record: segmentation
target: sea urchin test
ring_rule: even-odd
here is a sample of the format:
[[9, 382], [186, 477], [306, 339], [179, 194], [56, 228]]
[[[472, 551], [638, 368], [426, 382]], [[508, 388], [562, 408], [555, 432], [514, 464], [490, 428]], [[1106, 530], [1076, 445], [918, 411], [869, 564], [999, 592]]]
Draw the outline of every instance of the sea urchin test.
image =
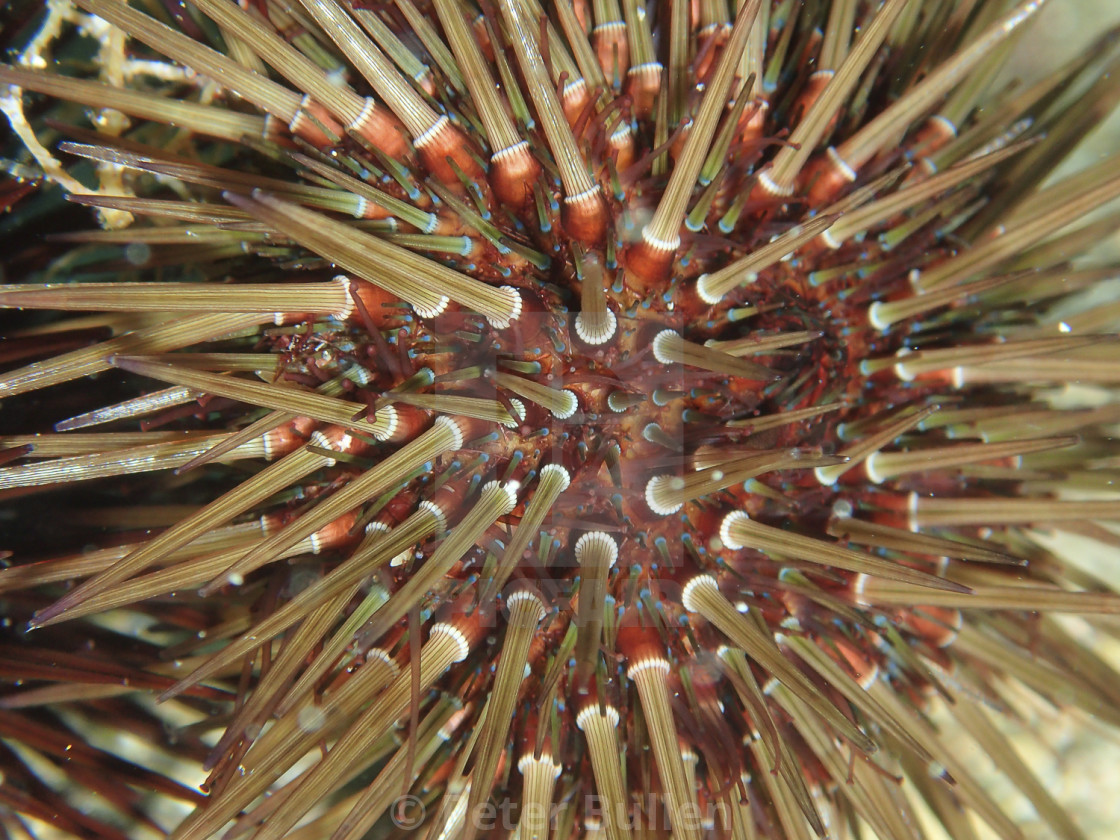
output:
[[[1047, 548], [1056, 532], [1117, 546], [1118, 302], [1096, 295], [1116, 266], [1082, 253], [1116, 228], [1117, 157], [1053, 179], [1066, 153], [1120, 100], [1120, 50], [1113, 34], [1035, 81], [1001, 82], [1004, 61], [1037, 20], [1041, 1], [559, 0], [55, 1], [13, 5], [9, 64], [0, 64], [7, 172], [0, 398], [0, 490], [4, 494], [0, 824], [79, 837], [441, 838], [921, 838], [932, 825], [969, 839], [978, 823], [1014, 839], [1025, 807], [1059, 837], [1082, 837], [1076, 820], [999, 727], [999, 713], [1054, 708], [1120, 726], [1120, 675], [1073, 628], [1113, 632], [1120, 602], [1107, 581]], [[1025, 803], [1013, 809], [962, 755], [977, 745]]]

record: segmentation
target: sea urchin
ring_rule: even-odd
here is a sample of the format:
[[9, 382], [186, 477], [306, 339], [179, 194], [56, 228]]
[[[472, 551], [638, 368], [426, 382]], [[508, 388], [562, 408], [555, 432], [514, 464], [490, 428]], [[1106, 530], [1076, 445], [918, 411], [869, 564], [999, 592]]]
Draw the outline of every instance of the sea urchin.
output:
[[[2, 671], [0, 822], [13, 837], [48, 823], [73, 836], [111, 838], [169, 831], [174, 838], [521, 837], [921, 838], [937, 822], [955, 838], [973, 837], [975, 817], [1006, 839], [1022, 833], [930, 715], [935, 706], [985, 751], [1060, 837], [1083, 835], [998, 729], [994, 716], [1049, 704], [1120, 726], [1120, 676], [1071, 632], [1065, 613], [1113, 634], [1120, 601], [1102, 580], [1042, 547], [1039, 524], [1116, 546], [1120, 501], [1114, 491], [1118, 305], [1083, 302], [1115, 267], [1073, 259], [1116, 225], [1115, 214], [1084, 220], [1120, 193], [1115, 156], [1062, 181], [1047, 180], [1068, 149], [1120, 99], [1114, 37], [1031, 85], [992, 83], [1042, 1], [696, 0], [478, 0], [190, 0], [52, 0], [25, 22], [16, 66], [0, 65], [4, 110], [19, 141], [4, 194], [24, 241], [12, 247], [0, 307], [23, 310], [4, 343], [1, 489], [9, 506]], [[48, 184], [99, 213], [103, 230], [85, 228]], [[45, 207], [59, 252], [29, 238]], [[191, 763], [210, 772], [200, 794], [180, 773]], [[1082, 401], [1056, 399], [1074, 381]]]

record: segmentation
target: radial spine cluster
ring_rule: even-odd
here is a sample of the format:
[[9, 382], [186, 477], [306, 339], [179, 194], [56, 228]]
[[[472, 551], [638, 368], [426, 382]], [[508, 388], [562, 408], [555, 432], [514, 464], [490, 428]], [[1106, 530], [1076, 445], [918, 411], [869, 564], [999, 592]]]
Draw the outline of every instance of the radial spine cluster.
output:
[[1008, 808], [961, 758], [960, 742], [978, 745], [1050, 833], [1086, 836], [999, 728], [999, 716], [1081, 715], [1120, 727], [1120, 676], [1083, 638], [1115, 633], [1120, 601], [1108, 580], [1048, 549], [1057, 533], [1117, 548], [1118, 302], [1100, 295], [1116, 266], [1081, 254], [1116, 229], [1117, 156], [1061, 180], [1050, 177], [1068, 151], [1120, 102], [1116, 37], [1029, 83], [1001, 81], [1000, 71], [1043, 1], [585, 0], [288, 0], [55, 0], [15, 10], [0, 105], [13, 129], [1, 198], [10, 210], [0, 402], [0, 483], [8, 535], [1, 546], [0, 826], [14, 836], [227, 838], [570, 838], [925, 838], [933, 826], [967, 840], [983, 822], [1002, 839], [1025, 836]]

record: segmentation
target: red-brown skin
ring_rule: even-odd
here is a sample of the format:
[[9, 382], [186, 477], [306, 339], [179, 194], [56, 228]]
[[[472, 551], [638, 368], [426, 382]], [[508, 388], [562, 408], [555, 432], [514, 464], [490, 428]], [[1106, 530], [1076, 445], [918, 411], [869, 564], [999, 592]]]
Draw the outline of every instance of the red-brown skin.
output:
[[665, 644], [660, 634], [650, 624], [650, 619], [635, 611], [623, 613], [619, 621], [619, 627], [617, 635], [617, 649], [626, 659], [631, 667], [650, 660], [665, 661]]
[[624, 22], [616, 22], [597, 25], [592, 32], [592, 45], [601, 68], [608, 82], [616, 77], [625, 78], [630, 65], [629, 43]]
[[423, 143], [417, 142], [417, 150], [420, 158], [427, 170], [444, 184], [457, 189], [462, 189], [461, 175], [476, 183], [484, 178], [485, 172], [477, 160], [473, 145], [461, 131], [448, 122], [441, 125], [434, 135], [425, 138]]
[[903, 625], [910, 632], [935, 648], [945, 648], [954, 641], [962, 624], [961, 610], [927, 605], [918, 610], [906, 611], [901, 618]]
[[[820, 70], [810, 75], [803, 90], [797, 99], [792, 111], [795, 120], [791, 124], [791, 131], [818, 100], [831, 81], [834, 75], [834, 71], [828, 70]], [[838, 113], [834, 115], [827, 124], [824, 136], [828, 136], [835, 127], [838, 120]]]
[[929, 157], [943, 148], [957, 136], [956, 128], [944, 117], [936, 116], [928, 119], [918, 130], [909, 148], [910, 153], [916, 157]]
[[307, 98], [301, 105], [299, 110], [288, 127], [289, 131], [317, 148], [328, 148], [344, 135], [344, 129], [329, 113], [323, 105]]
[[315, 429], [316, 423], [308, 418], [297, 418], [280, 426], [269, 433], [268, 442], [274, 459], [295, 450], [306, 443], [309, 436]]
[[610, 147], [614, 155], [614, 166], [617, 171], [624, 171], [633, 164], [636, 150], [632, 132], [613, 132], [609, 140]]
[[387, 440], [392, 443], [400, 443], [409, 441], [415, 438], [430, 426], [432, 421], [431, 412], [411, 406], [399, 403], [393, 407], [397, 414], [397, 425], [393, 433]]
[[338, 549], [350, 544], [356, 542], [355, 529], [358, 519], [357, 512], [350, 512], [333, 521], [312, 535], [318, 542], [320, 552], [324, 552]]
[[826, 153], [821, 153], [813, 157], [805, 168], [800, 179], [802, 191], [815, 206], [826, 206], [830, 204], [852, 185], [852, 180], [849, 172], [839, 165], [833, 157]]
[[[363, 140], [389, 157], [398, 160], [407, 160], [412, 154], [405, 127], [395, 115], [382, 105], [374, 104], [365, 111], [357, 124], [352, 128]], [[367, 99], [367, 104], [372, 101]]]
[[660, 91], [663, 69], [660, 64], [644, 64], [631, 67], [626, 76], [625, 92], [630, 97], [632, 111], [636, 120], [648, 120], [653, 114], [654, 104]]
[[624, 260], [630, 288], [639, 293], [646, 293], [650, 290], [662, 287], [667, 283], [677, 253], [675, 249], [668, 249], [655, 246], [643, 238], [625, 250]]
[[542, 170], [540, 165], [527, 146], [520, 146], [494, 155], [491, 159], [489, 175], [489, 182], [497, 200], [512, 211], [525, 212], [533, 200], [532, 185], [538, 181]]
[[758, 145], [765, 135], [768, 114], [770, 107], [768, 100], [763, 96], [755, 95], [752, 100], [745, 107], [736, 131], [735, 144], [740, 147], [750, 148]]
[[561, 94], [561, 106], [566, 119], [570, 126], [575, 127], [580, 121], [586, 109], [592, 100], [592, 93], [586, 81], [581, 78], [573, 80], [568, 78]]
[[697, 51], [698, 59], [695, 64], [694, 71], [697, 79], [707, 82], [714, 71], [723, 52], [723, 48], [729, 38], [731, 30], [729, 24], [712, 24], [703, 28], [698, 35], [697, 44]]
[[562, 223], [565, 231], [570, 238], [588, 247], [596, 247], [603, 243], [607, 234], [609, 221], [609, 211], [606, 201], [601, 192], [581, 197], [575, 201], [564, 200], [562, 212]]

